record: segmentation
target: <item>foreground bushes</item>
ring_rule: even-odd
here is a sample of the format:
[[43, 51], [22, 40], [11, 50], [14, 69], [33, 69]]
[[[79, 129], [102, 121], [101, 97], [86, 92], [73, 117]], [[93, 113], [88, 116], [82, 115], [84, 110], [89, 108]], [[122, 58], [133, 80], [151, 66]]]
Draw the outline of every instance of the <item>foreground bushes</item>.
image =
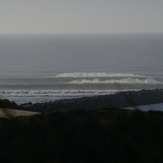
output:
[[44, 163], [85, 163], [89, 162], [98, 163], [110, 163], [114, 162], [123, 163], [121, 162], [130, 163], [155, 163], [153, 162], [162, 163], [163, 159], [162, 153], [163, 151], [163, 113], [151, 111], [147, 112], [122, 110], [120, 109], [113, 108], [111, 109], [81, 110], [73, 110], [37, 115], [29, 117], [20, 117], [12, 119], [8, 119], [0, 118], [0, 163], [7, 161], [18, 163], [31, 163], [35, 162]]
[[7, 99], [0, 99], [0, 108], [17, 108], [17, 104], [14, 102], [12, 102]]

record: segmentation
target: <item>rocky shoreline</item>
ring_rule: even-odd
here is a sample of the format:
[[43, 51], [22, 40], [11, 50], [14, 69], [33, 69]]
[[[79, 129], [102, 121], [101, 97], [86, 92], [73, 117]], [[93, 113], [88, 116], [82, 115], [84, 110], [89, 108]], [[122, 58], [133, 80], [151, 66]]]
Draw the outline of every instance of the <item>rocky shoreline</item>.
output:
[[134, 91], [120, 92], [115, 94], [98, 96], [86, 97], [75, 99], [65, 99], [52, 102], [38, 103], [34, 104], [30, 103], [23, 104], [18, 106], [18, 109], [23, 110], [33, 111], [40, 112], [51, 112], [56, 110], [65, 109], [89, 109], [115, 107], [120, 108], [124, 107], [135, 106], [151, 104], [163, 103], [163, 89], [157, 89], [153, 90], [148, 90]]

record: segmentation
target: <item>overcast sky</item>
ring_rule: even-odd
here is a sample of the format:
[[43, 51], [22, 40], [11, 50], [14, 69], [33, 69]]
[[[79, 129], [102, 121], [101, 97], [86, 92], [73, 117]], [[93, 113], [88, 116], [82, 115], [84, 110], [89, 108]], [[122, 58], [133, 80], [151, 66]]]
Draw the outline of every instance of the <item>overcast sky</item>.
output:
[[163, 0], [0, 0], [0, 33], [125, 33], [156, 32], [158, 33], [163, 32]]

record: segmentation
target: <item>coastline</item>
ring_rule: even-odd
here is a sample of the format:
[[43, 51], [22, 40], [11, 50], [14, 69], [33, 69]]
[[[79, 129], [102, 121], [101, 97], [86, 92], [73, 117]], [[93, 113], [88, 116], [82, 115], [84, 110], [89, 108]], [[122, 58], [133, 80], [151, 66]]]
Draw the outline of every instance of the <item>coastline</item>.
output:
[[137, 109], [136, 105], [137, 106], [154, 104], [163, 103], [163, 89], [156, 89], [152, 90], [145, 90], [135, 91], [119, 92], [115, 94], [86, 97], [79, 98], [73, 99], [64, 99], [51, 102], [39, 103], [31, 104], [33, 103], [27, 103], [19, 105], [18, 104], [18, 109], [23, 110], [39, 112], [50, 112], [62, 109], [87, 109], [106, 108], [113, 107], [120, 108], [124, 108], [133, 106]]
[[[162, 163], [163, 160], [162, 155], [163, 143], [162, 145], [163, 129], [163, 112], [157, 111], [151, 111], [145, 112], [138, 110], [130, 110], [113, 107], [101, 108], [97, 108], [97, 104], [108, 99], [110, 100], [116, 98], [121, 97], [118, 102], [122, 101], [127, 97], [134, 95], [135, 99], [144, 99], [144, 102], [157, 102], [162, 98], [163, 90], [145, 90], [138, 92], [132, 92], [125, 94], [120, 94], [108, 97], [92, 97], [92, 101], [90, 98], [78, 99], [78, 101], [69, 100], [67, 102], [67, 110], [57, 109], [54, 107], [57, 103], [44, 103], [36, 104], [39, 109], [42, 107], [47, 109], [49, 106], [49, 113], [43, 113], [30, 116], [8, 117], [0, 117], [0, 129], [1, 133], [0, 154], [0, 162], [4, 163], [9, 162], [16, 162], [20, 163], [29, 162], [76, 162], [80, 163], [95, 162], [101, 163], [106, 162], [125, 162], [127, 163], [136, 161], [140, 163], [145, 162], [153, 163], [155, 162]], [[16, 108], [14, 103], [7, 100], [1, 100], [1, 105], [5, 102], [6, 106], [13, 104], [13, 112]], [[89, 109], [78, 109], [77, 105], [88, 107], [88, 100], [90, 107]], [[24, 104], [24, 106], [32, 107], [36, 109], [36, 105], [29, 103], [30, 104]], [[76, 105], [73, 109], [68, 109], [70, 103]], [[96, 108], [91, 108], [90, 103], [94, 100], [94, 107], [96, 104]], [[64, 99], [61, 103], [60, 107], [63, 106]], [[125, 101], [118, 104], [127, 104]], [[53, 112], [50, 112], [50, 108], [53, 108]], [[142, 101], [137, 101], [137, 105], [139, 103]], [[150, 101], [153, 96], [153, 101]], [[108, 107], [109, 102], [107, 104]]]

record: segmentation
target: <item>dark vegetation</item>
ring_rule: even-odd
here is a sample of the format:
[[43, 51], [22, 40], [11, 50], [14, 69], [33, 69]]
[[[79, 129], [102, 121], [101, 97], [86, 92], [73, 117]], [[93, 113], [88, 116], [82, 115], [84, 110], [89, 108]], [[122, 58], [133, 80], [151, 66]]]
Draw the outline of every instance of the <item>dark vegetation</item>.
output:
[[163, 112], [153, 111], [144, 112], [137, 110], [132, 111], [123, 109], [111, 108], [102, 108], [100, 109], [78, 109], [62, 110], [49, 113], [44, 113], [28, 117], [20, 117], [8, 119], [0, 118], [0, 163], [10, 162], [13, 163], [88, 163], [145, 163], [163, 163]]
[[145, 90], [136, 92], [135, 91], [127, 92], [123, 92], [108, 96], [101, 96], [69, 100], [60, 100], [60, 101], [37, 104], [27, 103], [29, 104], [18, 105], [8, 100], [0, 100], [0, 108], [9, 108], [27, 110], [43, 112], [41, 114], [25, 117], [20, 117], [14, 118], [9, 115], [10, 119], [4, 118], [0, 118], [0, 163], [81, 163], [123, 163], [163, 163], [163, 112], [157, 111], [152, 111], [144, 112], [136, 110], [117, 109], [126, 106], [133, 106], [163, 102], [163, 90]]
[[0, 108], [11, 108], [16, 109], [18, 107], [16, 103], [14, 102], [12, 102], [6, 99], [0, 99]]

